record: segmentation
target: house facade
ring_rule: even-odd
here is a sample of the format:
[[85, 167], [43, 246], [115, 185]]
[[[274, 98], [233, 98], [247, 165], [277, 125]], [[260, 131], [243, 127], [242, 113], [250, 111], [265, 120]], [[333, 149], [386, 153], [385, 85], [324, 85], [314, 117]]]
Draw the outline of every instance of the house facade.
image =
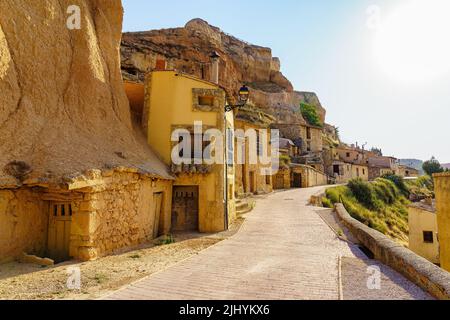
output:
[[434, 204], [431, 200], [411, 204], [408, 209], [409, 237], [409, 249], [419, 255], [433, 263], [438, 264], [440, 263], [439, 252], [439, 242], [436, 209]]
[[420, 176], [420, 172], [417, 169], [413, 168], [403, 165], [398, 165], [398, 169], [397, 174], [398, 175], [405, 178], [416, 178]]
[[365, 181], [369, 181], [369, 168], [367, 164], [367, 158], [364, 150], [354, 146], [349, 146], [342, 144], [332, 150], [332, 154], [333, 158], [332, 165], [328, 170], [329, 174], [333, 177], [336, 183], [345, 183], [352, 179], [359, 178]]
[[369, 180], [374, 180], [384, 175], [389, 174], [397, 174], [399, 169], [398, 162], [397, 158], [391, 157], [381, 156], [375, 155], [371, 155], [368, 157], [369, 173]]
[[434, 174], [434, 178], [436, 201], [437, 223], [439, 240], [440, 248], [439, 250], [440, 254], [440, 263], [442, 268], [450, 272], [450, 175], [449, 171], [444, 173]]
[[[234, 130], [234, 117], [233, 112], [225, 112], [226, 94], [224, 90], [216, 84], [171, 70], [162, 70], [149, 73], [146, 78], [145, 89], [145, 99], [142, 120], [143, 128], [147, 134], [148, 142], [165, 164], [171, 167], [171, 171], [175, 178], [173, 184], [171, 212], [171, 231], [187, 231], [216, 232], [226, 230], [236, 216], [235, 201]], [[222, 134], [223, 141], [207, 141], [206, 132], [216, 129]], [[191, 139], [192, 147], [190, 151], [176, 149], [187, 138]], [[221, 158], [221, 163], [206, 163], [214, 157], [211, 153], [205, 158], [207, 148], [214, 150], [216, 158]], [[173, 133], [180, 130], [188, 133], [188, 137], [182, 136], [174, 137]], [[174, 163], [173, 159], [174, 153], [182, 158], [182, 163]], [[202, 127], [197, 128], [200, 122]]]
[[[270, 125], [275, 119], [250, 103], [236, 111], [235, 124], [236, 135], [235, 162], [235, 169], [236, 175], [235, 180], [236, 184], [235, 188], [236, 192], [236, 196], [241, 198], [253, 194], [266, 194], [273, 191], [272, 182], [272, 149]], [[265, 158], [267, 161], [260, 161]]]

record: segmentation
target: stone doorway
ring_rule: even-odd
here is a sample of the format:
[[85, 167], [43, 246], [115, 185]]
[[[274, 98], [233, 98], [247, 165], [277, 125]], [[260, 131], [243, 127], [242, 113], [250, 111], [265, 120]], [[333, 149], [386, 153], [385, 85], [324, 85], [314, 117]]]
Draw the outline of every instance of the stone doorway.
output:
[[48, 239], [47, 248], [48, 256], [57, 263], [69, 260], [70, 258], [69, 252], [73, 211], [72, 204], [70, 203], [63, 203], [51, 202], [50, 205], [49, 216]]
[[300, 173], [294, 173], [293, 176], [293, 188], [302, 188], [302, 174]]
[[182, 231], [199, 231], [199, 190], [198, 186], [177, 186], [173, 188], [172, 220], [171, 218], [173, 232]]

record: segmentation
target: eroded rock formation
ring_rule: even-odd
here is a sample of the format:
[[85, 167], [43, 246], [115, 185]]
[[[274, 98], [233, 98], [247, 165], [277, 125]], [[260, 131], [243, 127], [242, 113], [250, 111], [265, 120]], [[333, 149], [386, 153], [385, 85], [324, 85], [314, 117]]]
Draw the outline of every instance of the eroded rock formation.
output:
[[[0, 8], [0, 186], [11, 186], [30, 183], [43, 184], [60, 181], [63, 176], [74, 176], [86, 170], [120, 167], [132, 168], [149, 175], [168, 176], [167, 169], [152, 153], [141, 134], [133, 129], [127, 98], [125, 94], [121, 77], [119, 52], [123, 12], [121, 0], [49, 0], [45, 1], [1, 0]], [[67, 9], [71, 5], [78, 5], [81, 9], [81, 30], [69, 30], [66, 25]], [[19, 172], [16, 176], [10, 172]]]

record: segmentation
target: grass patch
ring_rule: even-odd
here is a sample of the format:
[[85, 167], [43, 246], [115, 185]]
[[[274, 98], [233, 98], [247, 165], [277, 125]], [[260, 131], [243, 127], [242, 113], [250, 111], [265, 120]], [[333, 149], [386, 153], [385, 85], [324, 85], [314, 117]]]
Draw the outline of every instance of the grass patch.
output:
[[168, 245], [172, 244], [176, 242], [175, 239], [172, 234], [169, 234], [164, 237], [164, 238], [160, 240], [159, 245]]
[[408, 244], [408, 235], [409, 231], [408, 224], [408, 213], [407, 206], [409, 202], [403, 193], [393, 181], [384, 178], [380, 178], [372, 183], [366, 182], [360, 179], [351, 180], [347, 186], [342, 186], [331, 188], [326, 191], [326, 198], [333, 204], [341, 202], [353, 218], [382, 233], [404, 244]]

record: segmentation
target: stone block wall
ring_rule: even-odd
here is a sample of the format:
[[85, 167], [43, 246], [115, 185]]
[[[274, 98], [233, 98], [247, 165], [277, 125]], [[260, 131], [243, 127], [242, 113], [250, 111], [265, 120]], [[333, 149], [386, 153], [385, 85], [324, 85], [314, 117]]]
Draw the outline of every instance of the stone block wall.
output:
[[84, 196], [73, 216], [70, 255], [81, 260], [90, 260], [110, 254], [119, 249], [136, 246], [147, 241], [152, 240], [155, 220], [155, 208], [154, 193], [163, 193], [162, 215], [161, 219], [162, 233], [168, 233], [170, 229], [172, 193], [171, 187], [172, 182], [167, 180], [153, 180], [138, 174], [126, 173], [116, 173], [107, 179], [103, 185], [83, 190]]
[[29, 189], [19, 189], [15, 190], [0, 190], [0, 263], [9, 261], [19, 257], [24, 252], [35, 255], [41, 256], [46, 252], [48, 221], [48, 204], [41, 200], [39, 193]]

